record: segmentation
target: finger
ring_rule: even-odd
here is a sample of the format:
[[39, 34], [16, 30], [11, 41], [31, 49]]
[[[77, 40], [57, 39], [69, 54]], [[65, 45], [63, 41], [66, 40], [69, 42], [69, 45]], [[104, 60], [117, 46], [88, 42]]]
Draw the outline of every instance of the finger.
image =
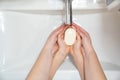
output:
[[89, 36], [88, 32], [86, 30], [74, 23], [73, 22], [73, 26], [77, 29], [78, 32], [82, 32], [87, 36]]
[[59, 34], [58, 37], [58, 44], [60, 42], [61, 38], [61, 34]]
[[82, 38], [86, 37], [85, 36], [85, 34], [83, 32], [77, 31], [78, 35]]
[[64, 36], [64, 31], [62, 31], [58, 36], [58, 44], [62, 44], [60, 43], [65, 41], [63, 41], [64, 39], [63, 34]]
[[56, 43], [53, 49], [52, 53], [55, 54], [57, 52], [58, 48], [58, 44]]
[[74, 54], [73, 47], [72, 45], [70, 48], [70, 54], [73, 55]]
[[80, 27], [80, 26], [74, 23], [71, 25], [78, 30]]
[[84, 35], [86, 33], [82, 30], [81, 30], [79, 26], [74, 26], [76, 27], [76, 30], [79, 34], [81, 31]]
[[86, 40], [91, 42], [91, 40], [90, 36], [86, 36], [84, 33], [80, 32], [80, 35], [82, 39], [86, 39]]
[[72, 24], [75, 29], [76, 27], [76, 30], [79, 34], [80, 35], [81, 31], [84, 35], [85, 34], [84, 31], [83, 31], [80, 29], [81, 27], [74, 23]]
[[63, 30], [65, 33], [66, 29], [67, 29], [71, 26], [65, 26], [64, 30]]
[[81, 39], [78, 33], [76, 35], [76, 40], [73, 46], [75, 50], [76, 50], [80, 49], [81, 45]]
[[62, 25], [53, 31], [51, 34], [52, 37], [57, 37], [58, 34], [64, 29], [65, 25], [64, 24]]
[[76, 40], [81, 40], [80, 37], [80, 36], [77, 32], [76, 34]]
[[73, 28], [76, 32], [76, 27], [72, 26], [70, 27]]
[[66, 30], [68, 27], [69, 26], [65, 26], [63, 30], [62, 30], [60, 34], [59, 32], [59, 38], [60, 36], [63, 40], [64, 37], [64, 34]]
[[62, 28], [64, 28], [65, 24], [63, 24], [57, 28], [53, 31], [53, 33], [60, 30]]
[[82, 29], [82, 27], [74, 23], [72, 24], [76, 29], [80, 29], [78, 30]]

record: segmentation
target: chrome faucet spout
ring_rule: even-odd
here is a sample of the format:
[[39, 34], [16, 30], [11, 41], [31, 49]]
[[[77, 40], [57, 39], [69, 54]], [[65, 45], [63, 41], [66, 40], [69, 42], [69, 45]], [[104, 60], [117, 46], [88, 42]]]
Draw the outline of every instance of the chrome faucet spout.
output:
[[70, 25], [72, 25], [72, 0], [65, 0], [65, 24]]

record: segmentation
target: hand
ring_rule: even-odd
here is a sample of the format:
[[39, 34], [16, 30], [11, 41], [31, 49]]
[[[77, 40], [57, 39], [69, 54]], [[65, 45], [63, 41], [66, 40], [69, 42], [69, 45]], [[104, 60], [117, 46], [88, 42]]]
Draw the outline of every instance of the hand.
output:
[[58, 49], [58, 45], [57, 43], [58, 35], [64, 30], [65, 26], [65, 24], [64, 24], [62, 25], [53, 31], [48, 38], [46, 42], [44, 48], [43, 46], [43, 50], [47, 51], [48, 53], [49, 51], [51, 56], [52, 54], [52, 57], [57, 50]]
[[92, 51], [94, 51], [94, 49], [93, 49], [91, 40], [90, 35], [86, 32], [88, 31], [86, 31], [82, 28], [76, 24], [74, 22], [73, 25], [76, 29], [77, 33], [81, 36], [81, 39], [82, 43], [81, 41], [82, 45], [81, 49], [84, 56], [86, 55], [86, 56]]
[[69, 46], [66, 45], [64, 41], [64, 32], [67, 28], [67, 27], [66, 25], [64, 29], [58, 36], [58, 49], [59, 47], [58, 51], [54, 54], [54, 56], [51, 67], [50, 74], [50, 79], [52, 80], [53, 77], [55, 73], [62, 63], [68, 54], [69, 50]]
[[[84, 80], [84, 64], [83, 55], [81, 49], [82, 46], [81, 39], [80, 35], [77, 33], [76, 39], [76, 43], [75, 41], [74, 45], [72, 45], [70, 49], [70, 53], [78, 70], [80, 75], [81, 75], [81, 80]], [[75, 29], [76, 29], [73, 25], [72, 27]]]
[[80, 67], [79, 68], [80, 64], [83, 64], [83, 56], [81, 50], [81, 39], [79, 35], [77, 34], [76, 42], [75, 42], [73, 46], [71, 46], [70, 51], [71, 56], [72, 56], [77, 68], [79, 69]]
[[86, 72], [84, 74], [84, 79], [87, 80], [107, 80], [101, 66], [96, 54], [96, 53], [92, 45], [90, 37], [88, 33], [84, 29], [73, 23], [73, 27], [74, 25], [77, 30], [77, 32], [81, 38], [82, 43], [81, 50], [83, 55], [84, 63], [84, 70], [83, 68], [84, 71], [82, 72]]
[[58, 34], [60, 34], [63, 30], [65, 27], [65, 25], [63, 25], [61, 26], [52, 32], [50, 36], [49, 36], [47, 41], [40, 54], [38, 58], [30, 72], [29, 75], [28, 75], [26, 80], [48, 80], [49, 79], [49, 75], [50, 69], [52, 62], [54, 53], [57, 51], [57, 40]]

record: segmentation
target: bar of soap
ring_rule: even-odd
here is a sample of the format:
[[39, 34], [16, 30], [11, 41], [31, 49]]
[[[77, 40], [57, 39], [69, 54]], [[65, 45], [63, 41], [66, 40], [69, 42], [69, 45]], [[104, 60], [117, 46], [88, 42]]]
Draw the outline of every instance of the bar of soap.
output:
[[76, 31], [72, 28], [68, 28], [65, 32], [64, 36], [64, 40], [67, 45], [73, 45], [75, 43], [76, 37]]

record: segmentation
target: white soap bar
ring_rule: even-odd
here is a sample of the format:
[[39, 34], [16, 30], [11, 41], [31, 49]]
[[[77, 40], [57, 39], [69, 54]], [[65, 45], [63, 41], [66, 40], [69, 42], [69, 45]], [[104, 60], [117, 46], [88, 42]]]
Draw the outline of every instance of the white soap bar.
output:
[[64, 40], [67, 45], [73, 45], [76, 39], [76, 31], [72, 28], [68, 28], [65, 32], [64, 36]]

